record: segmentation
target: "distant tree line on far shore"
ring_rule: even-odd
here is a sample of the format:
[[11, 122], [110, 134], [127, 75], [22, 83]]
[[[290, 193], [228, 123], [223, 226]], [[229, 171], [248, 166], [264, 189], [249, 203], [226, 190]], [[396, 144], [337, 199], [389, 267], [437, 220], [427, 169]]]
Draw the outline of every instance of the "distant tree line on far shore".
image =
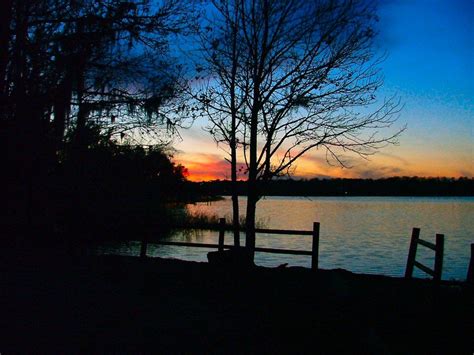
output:
[[[345, 178], [323, 179], [318, 178], [312, 179], [283, 179], [266, 182], [260, 186], [263, 195], [268, 196], [474, 196], [474, 178], [463, 177], [457, 178], [440, 177], [430, 178], [418, 177], [395, 177], [376, 179], [351, 179]], [[231, 191], [231, 182], [227, 180], [217, 180], [208, 182], [190, 183], [188, 187], [194, 195], [208, 196], [229, 195]], [[238, 194], [246, 196], [246, 185], [244, 181], [238, 181]]]

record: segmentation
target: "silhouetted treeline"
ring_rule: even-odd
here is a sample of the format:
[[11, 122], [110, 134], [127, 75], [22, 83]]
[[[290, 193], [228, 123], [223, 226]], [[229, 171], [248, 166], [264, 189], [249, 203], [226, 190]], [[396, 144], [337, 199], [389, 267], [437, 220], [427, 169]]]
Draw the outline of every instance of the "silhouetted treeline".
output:
[[[28, 190], [20, 184], [11, 183], [9, 187], [17, 187], [10, 191], [9, 208], [8, 213], [4, 215], [2, 244], [15, 242], [15, 238], [32, 243], [41, 243], [55, 242], [74, 244], [109, 239], [141, 239], [147, 232], [164, 233], [169, 229], [167, 204], [181, 200], [186, 171], [183, 166], [174, 164], [164, 149], [155, 146], [145, 147], [140, 146], [120, 145], [114, 141], [97, 126], [87, 126], [83, 136], [88, 147], [77, 154], [74, 140], [66, 139], [57, 162], [47, 175], [36, 175], [31, 177]], [[29, 220], [28, 224], [22, 223], [25, 213]]]
[[[181, 187], [185, 180], [186, 169], [182, 166], [173, 164], [166, 152], [157, 147], [125, 146], [118, 145], [105, 136], [101, 135], [98, 129], [90, 129], [90, 146], [81, 156], [82, 164], [75, 163], [77, 158], [66, 149], [65, 160], [59, 165], [55, 190], [59, 204], [64, 206], [62, 210], [63, 220], [55, 218], [54, 226], [63, 228], [66, 236], [80, 240], [103, 238], [124, 239], [141, 238], [143, 234], [154, 228], [155, 233], [166, 226], [166, 204], [180, 199]], [[85, 165], [90, 169], [82, 169]]]
[[[474, 178], [453, 178], [390, 177], [391, 178], [373, 179], [321, 179], [299, 180], [290, 179], [270, 181], [259, 186], [260, 194], [268, 196], [474, 196]], [[230, 181], [219, 181], [193, 183], [187, 188], [199, 195], [206, 196], [229, 195], [231, 191]], [[237, 183], [239, 195], [246, 195], [246, 183], [242, 181]]]
[[0, 0], [0, 162], [1, 166], [0, 185], [3, 211], [0, 215], [2, 240], [39, 241], [65, 234], [72, 238], [91, 238], [102, 233], [116, 234], [132, 225], [138, 233], [147, 222], [147, 215], [155, 213], [158, 205], [172, 198], [183, 175], [162, 150], [120, 146], [116, 143], [144, 142], [139, 138], [145, 133], [149, 137], [163, 126], [172, 131], [176, 122], [164, 113], [176, 96], [180, 71], [168, 55], [168, 36], [173, 34], [173, 39], [188, 27], [190, 18], [187, 2], [143, 0], [113, 1], [87, 0]]

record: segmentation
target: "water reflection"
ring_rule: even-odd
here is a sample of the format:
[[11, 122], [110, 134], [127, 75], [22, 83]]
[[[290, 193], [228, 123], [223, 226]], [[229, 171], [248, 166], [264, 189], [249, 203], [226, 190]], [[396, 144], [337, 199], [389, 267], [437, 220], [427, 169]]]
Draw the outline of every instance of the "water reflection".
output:
[[[258, 203], [257, 220], [268, 228], [311, 230], [313, 221], [319, 221], [321, 225], [320, 252], [319, 264], [322, 269], [343, 268], [357, 272], [402, 276], [404, 273], [412, 226], [421, 228], [421, 238], [434, 242], [435, 233], [444, 233], [446, 237], [443, 279], [465, 279], [470, 251], [469, 247], [473, 240], [474, 221], [471, 217], [474, 211], [474, 198], [378, 197], [319, 197], [315, 198], [267, 197]], [[291, 236], [258, 234], [256, 246], [278, 248], [311, 250], [311, 236]], [[167, 246], [151, 246], [149, 254], [153, 256], [172, 257], [187, 260], [206, 261], [207, 249], [173, 247]], [[284, 263], [294, 266], [310, 267], [310, 257], [257, 253], [256, 264], [267, 266], [277, 266]], [[230, 219], [231, 213], [231, 203], [229, 198], [220, 201], [188, 205], [188, 210], [192, 213], [204, 213]], [[177, 232], [169, 238], [174, 241], [191, 241], [205, 243], [217, 243], [217, 231], [194, 231], [185, 233]], [[428, 266], [432, 266], [434, 261], [434, 252], [420, 248], [416, 259]], [[116, 246], [115, 252], [132, 251], [138, 246], [133, 245], [121, 248]], [[240, 210], [245, 211], [246, 199], [241, 197]], [[423, 273], [415, 269], [414, 277], [426, 277]], [[226, 237], [229, 244], [233, 240], [230, 232]]]

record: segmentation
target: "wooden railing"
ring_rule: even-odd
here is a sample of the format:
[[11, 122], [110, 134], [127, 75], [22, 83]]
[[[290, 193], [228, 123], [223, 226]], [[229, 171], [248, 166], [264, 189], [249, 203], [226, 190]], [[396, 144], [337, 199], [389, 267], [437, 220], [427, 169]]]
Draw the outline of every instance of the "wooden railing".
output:
[[[410, 245], [405, 274], [405, 278], [412, 278], [414, 267], [415, 267], [432, 276], [435, 282], [440, 282], [442, 274], [444, 246], [444, 234], [436, 234], [436, 240], [435, 244], [419, 238], [420, 232], [420, 228], [413, 228]], [[311, 269], [318, 270], [319, 256], [319, 242], [320, 226], [319, 222], [313, 222], [313, 231], [271, 229], [255, 228], [256, 234], [261, 233], [283, 235], [293, 235], [312, 236], [312, 246], [311, 250], [278, 249], [277, 248], [259, 247], [254, 248], [255, 252], [296, 255], [302, 255], [311, 256]], [[147, 251], [147, 245], [150, 243], [160, 245], [202, 248], [223, 250], [228, 249], [237, 248], [233, 245], [225, 244], [225, 235], [226, 229], [225, 218], [219, 219], [219, 231], [218, 244], [168, 241], [157, 241], [149, 242], [143, 239], [140, 252], [140, 257], [146, 257]], [[417, 251], [418, 244], [435, 251], [435, 257], [434, 270], [415, 260]], [[471, 260], [468, 271], [467, 280], [469, 282], [474, 283], [474, 263], [473, 259], [474, 251], [474, 244], [471, 244]], [[245, 232], [245, 228], [241, 228], [240, 231]], [[227, 230], [233, 230], [228, 228]]]
[[[311, 251], [303, 250], [285, 249], [281, 249], [258, 247], [254, 248], [255, 252], [259, 252], [280, 254], [301, 255], [311, 256], [311, 269], [318, 270], [319, 241], [319, 236], [320, 226], [319, 222], [313, 222], [313, 231], [266, 229], [256, 228], [254, 232], [259, 233], [286, 235], [295, 235], [312, 236], [312, 247]], [[229, 245], [224, 243], [226, 227], [224, 218], [221, 218], [219, 222], [219, 233], [218, 244], [184, 242], [164, 241], [154, 241], [152, 242], [142, 241], [140, 256], [146, 258], [147, 244], [151, 243], [161, 245], [204, 248], [215, 248], [222, 252], [225, 249], [235, 248], [235, 245]], [[246, 232], [243, 228], [239, 231]]]
[[[414, 266], [418, 268], [424, 272], [432, 276], [435, 282], [439, 282], [441, 279], [443, 262], [444, 244], [444, 234], [436, 234], [436, 244], [423, 240], [419, 238], [420, 232], [420, 228], [413, 228], [406, 268], [405, 278], [412, 278]], [[416, 256], [417, 248], [418, 244], [419, 244], [435, 251], [435, 257], [434, 270], [428, 267], [415, 260]]]
[[470, 258], [470, 262], [468, 268], [467, 276], [466, 281], [469, 283], [474, 285], [474, 243], [471, 243], [470, 247], [470, 251], [471, 255]]

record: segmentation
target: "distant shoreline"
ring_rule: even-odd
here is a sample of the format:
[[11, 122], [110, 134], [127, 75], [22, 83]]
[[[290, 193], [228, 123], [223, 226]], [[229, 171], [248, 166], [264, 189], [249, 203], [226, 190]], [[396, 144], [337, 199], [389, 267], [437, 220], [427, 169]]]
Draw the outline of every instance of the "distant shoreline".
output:
[[[422, 197], [429, 198], [474, 198], [474, 195], [263, 195], [262, 198], [273, 197], [280, 197], [284, 198], [289, 197], [301, 198], [324, 197], [349, 197], [347, 198], [354, 197], [390, 197], [411, 198], [409, 197], [418, 198]], [[226, 198], [230, 198], [232, 195], [221, 195], [216, 198], [205, 199], [199, 202], [208, 202], [218, 201]], [[239, 195], [239, 197], [247, 197], [247, 195]]]
[[[374, 179], [322, 179], [300, 180], [286, 179], [264, 182], [260, 182], [259, 188], [262, 196], [286, 196], [315, 197], [327, 196], [337, 197], [346, 196], [373, 197], [378, 196], [391, 197], [474, 197], [474, 178], [430, 178], [408, 177], [390, 177], [392, 178]], [[231, 181], [227, 180], [218, 180], [205, 182], [188, 182], [186, 187], [190, 195], [207, 197], [218, 196], [231, 196], [233, 189]], [[247, 186], [245, 181], [238, 181], [236, 186], [237, 194], [241, 196], [247, 196], [246, 190]]]

